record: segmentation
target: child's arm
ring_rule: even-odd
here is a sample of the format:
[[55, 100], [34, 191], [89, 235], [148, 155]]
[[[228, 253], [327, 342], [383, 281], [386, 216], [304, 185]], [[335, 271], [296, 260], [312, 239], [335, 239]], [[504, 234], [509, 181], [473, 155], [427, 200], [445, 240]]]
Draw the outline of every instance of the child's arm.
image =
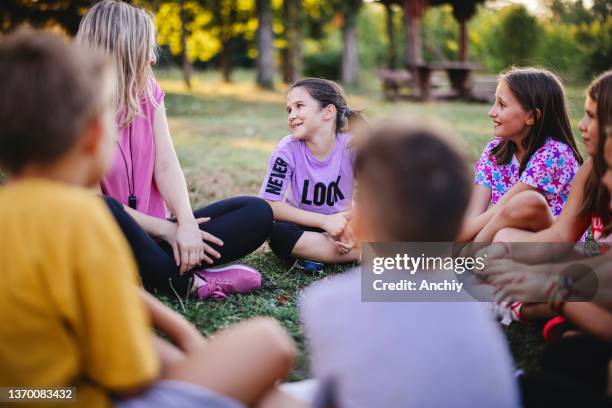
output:
[[347, 216], [345, 212], [338, 213], [329, 215], [321, 214], [304, 210], [294, 207], [284, 202], [267, 200], [273, 210], [274, 220], [293, 222], [297, 224], [310, 227], [321, 228], [331, 236], [335, 238], [341, 235], [347, 224]]
[[520, 182], [518, 182], [505, 193], [495, 204], [479, 215], [476, 216], [465, 221], [461, 232], [458, 241], [468, 241], [474, 238], [487, 224], [505, 203], [520, 192], [532, 190], [533, 191], [538, 191], [537, 189], [527, 184]]
[[151, 317], [154, 327], [166, 334], [176, 345], [181, 351], [188, 352], [202, 345], [206, 341], [196, 328], [179, 314], [171, 310], [158, 300], [144, 290], [140, 288], [140, 296], [144, 303]]
[[612, 341], [612, 314], [600, 306], [589, 302], [569, 302], [564, 305], [563, 310], [565, 316], [572, 322], [581, 329], [599, 339], [606, 341]]
[[185, 358], [186, 354], [182, 351], [178, 349], [175, 345], [171, 343], [167, 340], [161, 337], [154, 333], [151, 334], [154, 349], [157, 356], [160, 362], [162, 377], [167, 369], [180, 361]]
[[463, 242], [467, 242], [474, 238], [482, 228], [475, 219], [485, 212], [489, 205], [491, 198], [491, 189], [483, 185], [475, 184], [473, 188], [469, 205], [465, 215], [462, 227], [459, 235], [456, 241]]

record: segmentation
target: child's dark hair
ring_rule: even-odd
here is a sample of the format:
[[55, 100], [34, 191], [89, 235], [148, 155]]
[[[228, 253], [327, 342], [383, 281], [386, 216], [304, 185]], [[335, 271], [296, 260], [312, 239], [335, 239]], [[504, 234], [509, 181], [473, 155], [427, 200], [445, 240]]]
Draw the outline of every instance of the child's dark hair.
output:
[[584, 202], [580, 212], [582, 216], [589, 217], [593, 214], [598, 216], [601, 219], [604, 226], [604, 232], [607, 236], [612, 230], [612, 226], [610, 222], [609, 210], [610, 194], [606, 187], [602, 183], [602, 178], [607, 170], [607, 166], [604, 156], [604, 147], [607, 135], [606, 129], [612, 125], [612, 69], [600, 75], [592, 82], [587, 91], [588, 97], [597, 104], [598, 138], [597, 152], [593, 158], [592, 169], [585, 184], [584, 191]]
[[[534, 124], [523, 141], [523, 146], [526, 151], [526, 155], [521, 161], [518, 174], [522, 173], [533, 154], [545, 144], [547, 138], [551, 138], [567, 145], [571, 148], [577, 161], [582, 164], [582, 157], [578, 149], [572, 132], [564, 90], [559, 78], [548, 70], [537, 68], [521, 68], [514, 67], [500, 74], [499, 81], [504, 81], [508, 86], [521, 105], [524, 110], [533, 112]], [[516, 151], [515, 142], [505, 139], [491, 150], [498, 165], [508, 164]], [[536, 113], [536, 109], [540, 111], [540, 117]]]
[[389, 122], [373, 129], [367, 139], [358, 149], [355, 167], [356, 178], [358, 187], [358, 200], [367, 200], [372, 209], [368, 214], [374, 224], [379, 226], [385, 233], [384, 238], [389, 241], [451, 242], [455, 239], [459, 231], [469, 200], [471, 188], [471, 179], [466, 159], [450, 142], [450, 138], [442, 132], [426, 126], [413, 127], [399, 122]]
[[3, 81], [0, 96], [0, 167], [11, 173], [18, 173], [29, 163], [49, 164], [70, 150], [89, 120], [104, 112], [103, 74], [110, 71], [109, 61], [102, 56], [79, 48], [53, 33], [22, 30], [0, 39], [0, 77]]
[[360, 111], [353, 110], [348, 107], [345, 95], [343, 89], [336, 83], [329, 80], [318, 78], [305, 78], [297, 81], [292, 84], [289, 90], [299, 87], [305, 88], [310, 95], [319, 103], [320, 109], [330, 105], [334, 105], [336, 109], [336, 132], [353, 129], [357, 126], [367, 127], [367, 121]]

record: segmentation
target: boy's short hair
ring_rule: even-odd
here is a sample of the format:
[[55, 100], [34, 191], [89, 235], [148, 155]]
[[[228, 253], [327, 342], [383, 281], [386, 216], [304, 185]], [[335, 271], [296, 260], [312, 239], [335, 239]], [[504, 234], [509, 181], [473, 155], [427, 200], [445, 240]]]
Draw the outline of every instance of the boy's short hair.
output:
[[89, 121], [105, 111], [104, 89], [106, 73], [111, 66], [105, 57], [80, 48], [56, 34], [40, 31], [22, 30], [0, 39], [0, 77], [3, 81], [0, 96], [0, 167], [12, 173], [17, 173], [30, 163], [49, 164], [61, 157], [71, 149]]
[[369, 211], [365, 216], [369, 218], [368, 222], [377, 227], [379, 231], [384, 231], [382, 238], [389, 241], [406, 242], [451, 242], [456, 238], [470, 197], [471, 183], [467, 162], [463, 155], [446, 134], [429, 126], [412, 126], [399, 122], [387, 122], [372, 129], [370, 136], [358, 150], [355, 168], [358, 187], [359, 200], [366, 200]]

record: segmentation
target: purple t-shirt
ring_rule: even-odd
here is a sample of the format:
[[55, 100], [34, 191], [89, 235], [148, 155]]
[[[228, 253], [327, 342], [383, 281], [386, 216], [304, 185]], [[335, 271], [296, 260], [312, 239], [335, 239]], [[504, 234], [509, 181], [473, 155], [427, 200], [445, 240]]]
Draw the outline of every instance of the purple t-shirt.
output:
[[352, 203], [354, 152], [347, 147], [352, 137], [345, 133], [338, 133], [333, 150], [325, 160], [318, 160], [310, 151], [304, 141], [295, 139], [290, 135], [283, 138], [272, 153], [267, 171], [258, 196], [271, 201], [285, 201], [295, 207], [308, 211], [324, 214], [333, 214], [351, 209]]
[[491, 205], [495, 204], [508, 190], [518, 182], [522, 182], [537, 189], [542, 192], [552, 210], [552, 214], [556, 217], [560, 214], [569, 194], [572, 181], [580, 166], [569, 146], [559, 141], [549, 138], [542, 147], [535, 152], [528, 162], [522, 174], [519, 175], [520, 163], [514, 154], [511, 162], [504, 165], [497, 164], [491, 150], [500, 143], [501, 139], [495, 139], [488, 143], [476, 164], [474, 183], [485, 186], [491, 189]]
[[153, 100], [142, 100], [141, 105], [143, 115], [135, 117], [128, 127], [119, 129], [118, 141], [112, 166], [105, 175], [101, 183], [103, 193], [112, 197], [123, 204], [128, 205], [128, 197], [132, 191], [137, 198], [137, 210], [148, 215], [163, 219], [168, 215], [165, 203], [156, 185], [154, 177], [155, 153], [155, 144], [153, 131], [154, 123], [154, 116], [156, 108], [163, 100], [165, 94], [153, 78], [151, 82]]

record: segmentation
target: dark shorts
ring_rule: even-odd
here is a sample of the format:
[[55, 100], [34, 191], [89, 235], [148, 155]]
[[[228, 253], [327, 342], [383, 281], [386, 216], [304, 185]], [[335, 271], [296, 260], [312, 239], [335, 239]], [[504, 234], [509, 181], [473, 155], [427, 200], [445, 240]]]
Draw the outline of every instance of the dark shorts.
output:
[[271, 249], [282, 261], [292, 261], [294, 258], [292, 252], [297, 242], [305, 231], [320, 232], [324, 232], [323, 229], [303, 226], [295, 223], [283, 221], [274, 221], [269, 243]]

